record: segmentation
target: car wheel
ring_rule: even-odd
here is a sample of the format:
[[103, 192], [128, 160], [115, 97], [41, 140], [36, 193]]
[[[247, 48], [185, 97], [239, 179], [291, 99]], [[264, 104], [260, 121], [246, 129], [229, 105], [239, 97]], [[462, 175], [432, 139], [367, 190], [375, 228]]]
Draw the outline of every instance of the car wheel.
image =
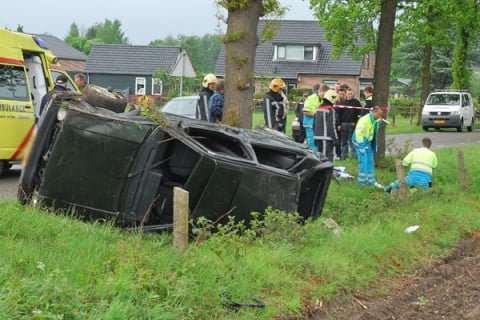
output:
[[471, 121], [471, 125], [467, 127], [467, 129], [470, 133], [471, 132], [473, 131], [474, 123], [474, 118], [472, 118]]
[[125, 109], [128, 101], [125, 96], [119, 93], [109, 91], [108, 89], [99, 86], [93, 85], [87, 85], [82, 93], [84, 97], [84, 101], [91, 105], [95, 107], [107, 109], [112, 111], [116, 113], [122, 113]]
[[429, 127], [425, 126], [421, 127], [423, 128], [423, 130], [428, 132], [429, 131]]
[[460, 122], [460, 125], [456, 128], [457, 130], [457, 132], [461, 132], [463, 131], [463, 127], [464, 123], [463, 122], [463, 118]]

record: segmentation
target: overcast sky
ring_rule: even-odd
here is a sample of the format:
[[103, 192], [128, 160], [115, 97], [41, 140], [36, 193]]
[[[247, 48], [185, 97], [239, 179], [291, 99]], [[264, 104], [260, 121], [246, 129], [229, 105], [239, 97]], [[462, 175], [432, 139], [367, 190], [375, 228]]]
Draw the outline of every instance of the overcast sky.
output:
[[[23, 25], [26, 33], [48, 33], [63, 39], [68, 32], [71, 23], [76, 22], [81, 28], [85, 29], [96, 22], [100, 22], [106, 19], [120, 19], [124, 31], [131, 44], [144, 45], [155, 39], [162, 38], [168, 35], [175, 36], [179, 34], [192, 35], [203, 35], [207, 33], [215, 33], [218, 22], [216, 18], [217, 9], [214, 5], [214, 0], [93, 0], [68, 1], [50, 0], [51, 1], [23, 0], [20, 5], [17, 1], [2, 1], [2, 14], [0, 18], [0, 26], [15, 30], [18, 25]], [[308, 20], [314, 19], [312, 13], [309, 9], [309, 1], [295, 0], [280, 0], [281, 4], [291, 8], [284, 19]]]

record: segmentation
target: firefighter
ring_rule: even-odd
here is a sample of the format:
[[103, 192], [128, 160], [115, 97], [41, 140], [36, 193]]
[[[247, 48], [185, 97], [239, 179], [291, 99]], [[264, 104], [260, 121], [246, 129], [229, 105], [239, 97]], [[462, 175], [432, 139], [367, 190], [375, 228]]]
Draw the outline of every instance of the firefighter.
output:
[[204, 78], [202, 84], [202, 88], [199, 94], [199, 100], [197, 105], [196, 116], [197, 119], [206, 121], [210, 121], [210, 113], [208, 107], [208, 103], [215, 90], [217, 81], [217, 77], [213, 74], [207, 74]]
[[[432, 185], [432, 170], [437, 167], [438, 161], [435, 153], [430, 150], [432, 143], [431, 139], [427, 137], [422, 139], [423, 148], [417, 148], [410, 152], [403, 160], [403, 166], [411, 166], [410, 170], [405, 179], [405, 182], [408, 188], [412, 188], [419, 187], [427, 191]], [[385, 187], [385, 191], [391, 193], [395, 189], [399, 189], [399, 181], [395, 181]]]
[[266, 94], [262, 104], [264, 110], [264, 114], [265, 126], [269, 128], [277, 130], [281, 132], [285, 133], [285, 129], [286, 118], [288, 111], [288, 102], [285, 96], [282, 91], [286, 86], [283, 80], [279, 78], [274, 78], [271, 82], [269, 86], [269, 90]]
[[336, 91], [330, 88], [323, 96], [322, 103], [316, 110], [314, 124], [314, 140], [319, 152], [321, 152], [325, 154], [329, 161], [334, 161], [334, 149], [335, 143], [338, 139], [336, 130], [335, 111], [332, 106], [338, 101], [338, 95]]
[[380, 188], [384, 188], [376, 181], [374, 173], [374, 153], [376, 150], [376, 137], [378, 126], [382, 117], [382, 110], [378, 107], [374, 107], [369, 113], [361, 117], [357, 123], [352, 139], [353, 144], [356, 152], [359, 164], [358, 171], [358, 181], [359, 185], [371, 185]]

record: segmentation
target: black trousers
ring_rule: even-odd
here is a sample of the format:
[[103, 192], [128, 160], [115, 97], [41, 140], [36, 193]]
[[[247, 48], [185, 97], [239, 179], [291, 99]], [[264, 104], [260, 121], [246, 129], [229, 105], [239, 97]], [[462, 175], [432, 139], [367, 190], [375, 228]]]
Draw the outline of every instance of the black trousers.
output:
[[323, 153], [327, 157], [329, 161], [333, 162], [334, 158], [334, 150], [335, 142], [332, 140], [315, 140], [315, 143], [319, 151], [319, 152]]

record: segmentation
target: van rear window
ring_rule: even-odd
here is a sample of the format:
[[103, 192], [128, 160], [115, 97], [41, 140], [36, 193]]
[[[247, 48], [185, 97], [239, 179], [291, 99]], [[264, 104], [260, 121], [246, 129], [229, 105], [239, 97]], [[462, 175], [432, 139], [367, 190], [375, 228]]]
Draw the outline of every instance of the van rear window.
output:
[[0, 99], [13, 100], [20, 100], [25, 101], [29, 100], [28, 91], [27, 81], [24, 68], [15, 66], [5, 65], [0, 65]]

